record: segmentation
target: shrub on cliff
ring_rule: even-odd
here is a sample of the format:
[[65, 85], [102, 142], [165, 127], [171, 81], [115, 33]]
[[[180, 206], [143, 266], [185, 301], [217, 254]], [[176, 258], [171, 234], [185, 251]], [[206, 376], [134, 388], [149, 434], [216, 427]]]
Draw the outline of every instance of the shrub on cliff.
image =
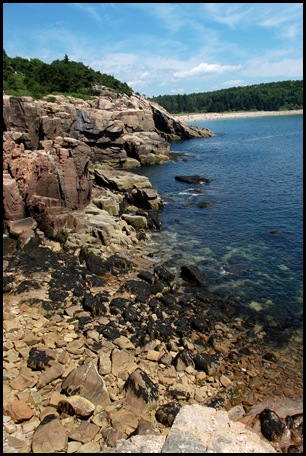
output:
[[37, 99], [45, 95], [57, 92], [64, 94], [74, 94], [79, 97], [80, 95], [89, 96], [98, 94], [97, 87], [102, 85], [106, 86], [117, 93], [124, 93], [130, 96], [133, 92], [132, 89], [126, 84], [107, 74], [96, 71], [80, 62], [70, 61], [67, 55], [61, 60], [55, 60], [50, 64], [45, 63], [38, 59], [34, 58], [29, 60], [18, 56], [14, 58], [9, 57], [3, 49], [3, 89], [6, 94], [18, 96], [27, 95]]

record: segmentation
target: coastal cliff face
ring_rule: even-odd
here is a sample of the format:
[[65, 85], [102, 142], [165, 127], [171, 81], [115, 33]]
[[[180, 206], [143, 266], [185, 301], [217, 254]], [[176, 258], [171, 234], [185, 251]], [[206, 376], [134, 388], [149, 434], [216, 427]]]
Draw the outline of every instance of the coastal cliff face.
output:
[[[58, 96], [46, 97], [42, 100], [36, 101], [29, 97], [22, 97], [18, 99], [4, 95], [4, 131], [16, 131], [23, 134], [19, 138], [19, 142], [24, 144], [25, 150], [33, 150], [42, 149], [51, 151], [53, 145], [50, 141], [60, 145], [65, 148], [72, 148], [89, 156], [92, 162], [109, 163], [115, 167], [131, 167], [139, 165], [157, 164], [167, 160], [169, 153], [169, 145], [168, 141], [196, 137], [212, 136], [209, 130], [187, 125], [172, 116], [159, 105], [135, 95], [130, 97], [104, 89], [99, 96], [87, 101], [70, 97]], [[67, 143], [61, 144], [62, 138], [71, 138]]]
[[[54, 236], [60, 227], [68, 225], [70, 230], [80, 224], [71, 216], [71, 211], [84, 210], [97, 196], [97, 186], [91, 168], [127, 169], [147, 165], [153, 165], [163, 163], [169, 159], [170, 146], [169, 141], [183, 138], [204, 137], [213, 135], [209, 130], [193, 127], [177, 120], [158, 105], [135, 95], [130, 97], [116, 94], [103, 87], [99, 96], [87, 101], [70, 97], [56, 96], [35, 101], [30, 97], [22, 97], [18, 99], [3, 95], [4, 151], [3, 181], [4, 185], [4, 223], [30, 216], [39, 222], [47, 225], [50, 235]], [[135, 184], [121, 190], [125, 191], [139, 187]], [[152, 208], [147, 199], [144, 207]], [[100, 183], [105, 195], [105, 185]], [[149, 181], [146, 188], [151, 188]], [[159, 204], [152, 204], [155, 209]]]

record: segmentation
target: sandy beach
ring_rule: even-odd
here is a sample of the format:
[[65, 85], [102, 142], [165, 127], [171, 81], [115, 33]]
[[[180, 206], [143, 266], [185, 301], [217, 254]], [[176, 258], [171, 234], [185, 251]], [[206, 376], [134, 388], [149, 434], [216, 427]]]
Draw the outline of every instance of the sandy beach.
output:
[[254, 111], [243, 112], [245, 111], [237, 112], [215, 113], [200, 113], [180, 115], [174, 115], [178, 118], [183, 121], [187, 122], [207, 120], [228, 119], [237, 118], [258, 117], [267, 116], [290, 115], [298, 115], [303, 114], [303, 110], [301, 109], [299, 110], [295, 110], [273, 111]]

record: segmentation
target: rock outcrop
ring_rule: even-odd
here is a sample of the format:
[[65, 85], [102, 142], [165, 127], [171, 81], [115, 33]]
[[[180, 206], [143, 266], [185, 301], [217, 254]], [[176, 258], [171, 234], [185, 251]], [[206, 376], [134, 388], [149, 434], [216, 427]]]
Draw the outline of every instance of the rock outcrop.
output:
[[160, 106], [136, 95], [129, 97], [125, 95], [118, 95], [104, 88], [99, 96], [87, 101], [70, 97], [58, 96], [46, 97], [42, 100], [35, 101], [30, 97], [22, 97], [18, 99], [4, 95], [4, 131], [18, 132], [18, 142], [23, 144], [25, 150], [36, 150], [41, 149], [52, 154], [57, 147], [74, 150], [77, 155], [88, 155], [92, 162], [109, 163], [116, 167], [135, 167], [135, 165], [157, 164], [166, 161], [169, 155], [169, 140], [211, 136], [212, 134], [209, 130], [189, 125], [176, 119]]
[[[4, 226], [8, 227], [8, 222], [32, 217], [48, 236], [63, 242], [71, 232], [85, 231], [89, 220], [84, 211], [92, 202], [111, 215], [121, 216], [124, 208], [133, 204], [139, 208], [157, 210], [161, 207], [158, 195], [147, 179], [121, 171], [145, 165], [155, 165], [169, 160], [170, 146], [168, 140], [184, 138], [212, 136], [209, 130], [190, 126], [177, 120], [159, 106], [135, 95], [130, 97], [116, 94], [105, 88], [101, 88], [101, 95], [87, 101], [70, 97], [59, 96], [47, 97], [38, 101], [28, 97], [15, 98], [4, 94], [3, 101], [4, 144], [3, 189]], [[145, 228], [148, 224], [144, 220], [126, 217], [125, 221], [130, 225]], [[22, 241], [23, 246], [31, 236], [29, 233]], [[114, 174], [116, 168], [121, 170]]]

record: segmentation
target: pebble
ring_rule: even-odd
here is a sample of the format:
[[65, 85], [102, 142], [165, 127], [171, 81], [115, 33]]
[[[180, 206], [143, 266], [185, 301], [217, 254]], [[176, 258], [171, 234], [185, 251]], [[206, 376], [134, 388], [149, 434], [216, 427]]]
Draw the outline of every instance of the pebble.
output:
[[[196, 369], [192, 366], [187, 366], [184, 371], [178, 373], [171, 363], [175, 356], [184, 349], [195, 350], [196, 345], [193, 339], [181, 341], [172, 338], [167, 345], [158, 339], [150, 341], [145, 347], [138, 348], [123, 334], [112, 342], [103, 338], [101, 334], [93, 328], [78, 334], [75, 324], [68, 321], [81, 306], [66, 305], [67, 315], [61, 316], [55, 314], [47, 318], [47, 312], [42, 309], [36, 313], [30, 305], [20, 297], [4, 294], [5, 321], [3, 339], [4, 357], [3, 390], [6, 404], [15, 400], [25, 403], [28, 414], [22, 417], [22, 422], [15, 416], [16, 421], [5, 411], [3, 418], [4, 444], [3, 449], [4, 453], [31, 452], [32, 441], [43, 420], [53, 415], [65, 430], [78, 440], [77, 430], [81, 420], [95, 430], [90, 442], [86, 442], [86, 431], [82, 437], [83, 442], [74, 440], [64, 443], [57, 452], [82, 453], [100, 452], [105, 446], [103, 429], [112, 429], [108, 418], [109, 412], [106, 407], [97, 406], [83, 398], [68, 397], [60, 391], [62, 383], [75, 368], [80, 366], [88, 358], [93, 360], [106, 384], [110, 399], [109, 410], [122, 407], [122, 401], [125, 396], [124, 385], [130, 374], [138, 367], [142, 368], [158, 387], [161, 404], [169, 402], [169, 393], [173, 392], [175, 400], [183, 405], [186, 401], [204, 404], [224, 393], [240, 382], [248, 385], [243, 401], [238, 404], [239, 409], [234, 416], [240, 419], [242, 411], [256, 403], [255, 392], [259, 400], [280, 393], [280, 399], [284, 396], [294, 397], [297, 388], [302, 393], [302, 382], [296, 377], [295, 372], [252, 356], [243, 356], [222, 371], [218, 378]], [[54, 349], [58, 355], [57, 362], [43, 371], [34, 371], [26, 366], [29, 349], [38, 346], [43, 346]], [[227, 334], [227, 343], [235, 344], [236, 334], [233, 329], [220, 324], [216, 328], [220, 334]], [[97, 325], [110, 325], [113, 317], [108, 315], [97, 317]], [[75, 415], [65, 417], [63, 402], [74, 407]], [[91, 349], [93, 342], [101, 345], [100, 352]], [[160, 426], [159, 431], [161, 435], [165, 435], [170, 431]], [[113, 297], [117, 293], [112, 291]], [[11, 305], [12, 298], [15, 302]]]

